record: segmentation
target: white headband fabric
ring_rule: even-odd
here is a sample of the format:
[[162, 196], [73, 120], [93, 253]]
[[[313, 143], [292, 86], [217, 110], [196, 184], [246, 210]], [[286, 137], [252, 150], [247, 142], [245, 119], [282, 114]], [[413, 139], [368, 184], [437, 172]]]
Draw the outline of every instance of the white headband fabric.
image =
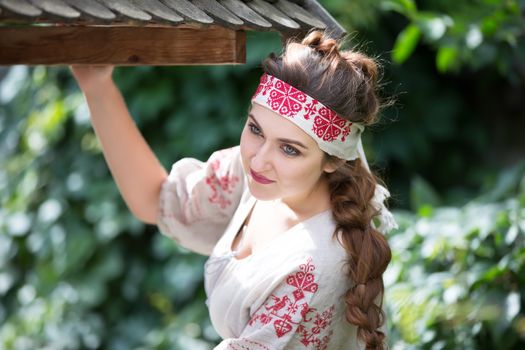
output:
[[293, 122], [314, 139], [322, 150], [331, 155], [346, 160], [353, 160], [359, 157], [358, 146], [364, 126], [344, 119], [339, 116], [332, 110], [310, 96], [285, 82], [264, 72], [260, 80], [260, 83], [252, 98], [253, 101], [271, 110]]

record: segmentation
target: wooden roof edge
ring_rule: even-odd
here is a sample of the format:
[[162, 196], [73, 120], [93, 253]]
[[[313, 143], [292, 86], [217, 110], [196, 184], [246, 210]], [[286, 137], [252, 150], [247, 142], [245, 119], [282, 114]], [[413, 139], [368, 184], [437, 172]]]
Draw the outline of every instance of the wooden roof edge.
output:
[[0, 27], [0, 66], [21, 64], [30, 65], [109, 64], [123, 66], [148, 65], [209, 65], [246, 64], [246, 32], [215, 25], [203, 30], [190, 30], [177, 27], [120, 27], [94, 26], [90, 27], [72, 26], [57, 26], [16, 28]]
[[314, 14], [322, 20], [327, 26], [325, 30], [330, 36], [336, 39], [340, 39], [346, 36], [348, 33], [333, 17], [325, 8], [321, 6], [317, 0], [304, 0], [304, 8], [310, 12]]

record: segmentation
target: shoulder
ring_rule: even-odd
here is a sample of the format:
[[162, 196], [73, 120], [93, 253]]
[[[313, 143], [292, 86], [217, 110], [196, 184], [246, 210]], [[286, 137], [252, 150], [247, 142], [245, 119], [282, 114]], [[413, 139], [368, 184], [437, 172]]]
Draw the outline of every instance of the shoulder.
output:
[[326, 211], [302, 223], [301, 228], [301, 232], [296, 241], [300, 248], [298, 253], [306, 257], [311, 257], [313, 261], [316, 261], [319, 269], [328, 270], [325, 272], [333, 271], [341, 262], [346, 260], [347, 253], [336, 234], [336, 223], [333, 218], [331, 211]]

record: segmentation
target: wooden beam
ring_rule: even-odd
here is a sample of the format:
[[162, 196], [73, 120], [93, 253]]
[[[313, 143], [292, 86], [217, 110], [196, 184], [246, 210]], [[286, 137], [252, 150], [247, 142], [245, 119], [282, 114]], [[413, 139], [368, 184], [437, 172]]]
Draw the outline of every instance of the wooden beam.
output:
[[202, 65], [241, 64], [246, 62], [246, 35], [244, 31], [230, 29], [213, 25], [206, 28], [172, 28], [160, 27], [68, 26], [38, 27], [0, 27], [0, 65], [13, 65], [18, 64], [31, 65], [107, 64], [132, 66], [137, 65]]

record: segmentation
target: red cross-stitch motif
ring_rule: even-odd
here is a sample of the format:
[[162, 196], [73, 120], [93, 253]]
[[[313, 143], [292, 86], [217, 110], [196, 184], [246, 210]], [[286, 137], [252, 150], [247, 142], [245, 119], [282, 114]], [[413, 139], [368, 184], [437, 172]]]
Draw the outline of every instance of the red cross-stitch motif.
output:
[[350, 126], [353, 124], [341, 118], [334, 112], [326, 107], [321, 107], [317, 116], [314, 119], [312, 131], [324, 141], [331, 142], [341, 137], [341, 141], [345, 141], [346, 137], [350, 132]]
[[260, 82], [255, 92], [252, 97], [252, 99], [257, 95], [260, 93], [264, 96], [272, 86], [272, 84], [270, 80], [268, 75], [266, 73], [261, 76]]
[[302, 109], [303, 105], [307, 98], [306, 94], [297, 89], [290, 85], [286, 84], [281, 81], [275, 81], [268, 97], [268, 103], [274, 111], [284, 116], [293, 117]]
[[318, 102], [317, 100], [312, 100], [312, 102], [310, 103], [305, 104], [304, 109], [304, 116], [303, 114], [304, 119], [309, 120], [312, 115], [316, 115], [317, 113], [316, 104], [317, 106]]
[[300, 265], [300, 271], [294, 273], [286, 277], [286, 284], [294, 288], [283, 295], [271, 295], [271, 299], [253, 315], [248, 323], [249, 326], [253, 326], [257, 323], [264, 325], [272, 323], [277, 337], [280, 338], [293, 330], [294, 326], [298, 326], [297, 331], [301, 337], [301, 342], [307, 349], [312, 345], [316, 349], [322, 349], [327, 346], [333, 331], [331, 331], [321, 336], [322, 331], [330, 325], [334, 307], [333, 305], [320, 314], [316, 313], [316, 309], [310, 307], [308, 301], [305, 300], [306, 293], [315, 293], [318, 289], [318, 285], [315, 281], [315, 277], [313, 273], [315, 267], [310, 257], [306, 263]]
[[251, 340], [245, 338], [241, 338], [237, 340], [232, 341], [234, 342], [229, 344], [228, 345], [228, 350], [271, 350], [267, 346], [261, 343]]
[[308, 347], [310, 344], [314, 345], [316, 350], [323, 350], [327, 349], [328, 344], [333, 333], [330, 329], [328, 333], [320, 339], [319, 338], [320, 333], [330, 325], [331, 323], [335, 306], [333, 305], [321, 313], [316, 313], [314, 317], [306, 320], [298, 326], [297, 333], [301, 334], [301, 343]]
[[210, 188], [212, 192], [212, 195], [208, 197], [209, 203], [215, 203], [219, 205], [222, 210], [231, 204], [231, 201], [224, 195], [227, 194], [232, 193], [234, 186], [239, 182], [239, 178], [236, 176], [232, 176], [228, 171], [224, 176], [219, 176], [217, 173], [220, 167], [220, 160], [216, 159], [211, 164], [213, 172], [214, 173], [205, 178], [206, 183]]

